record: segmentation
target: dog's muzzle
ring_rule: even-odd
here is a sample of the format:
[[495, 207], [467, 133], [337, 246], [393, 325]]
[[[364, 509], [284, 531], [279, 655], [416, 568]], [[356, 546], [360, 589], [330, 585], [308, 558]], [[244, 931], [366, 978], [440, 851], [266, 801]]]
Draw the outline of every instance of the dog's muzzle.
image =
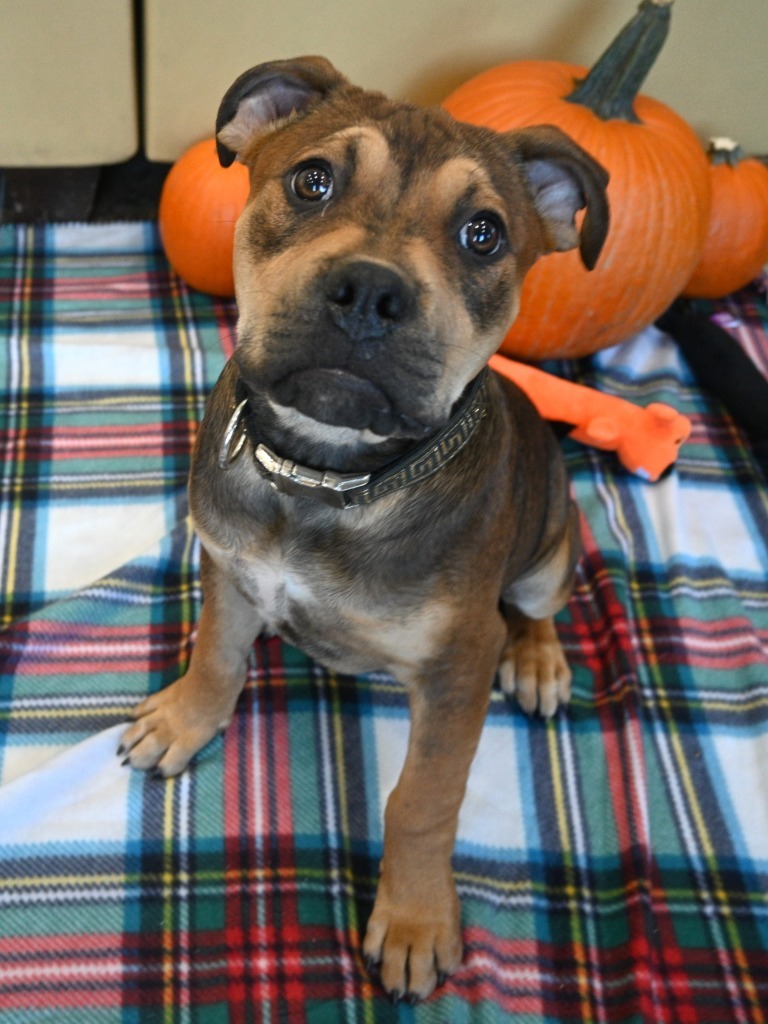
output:
[[334, 264], [319, 276], [312, 289], [316, 297], [318, 321], [317, 353], [307, 352], [307, 361], [293, 368], [270, 386], [270, 396], [281, 405], [292, 408], [322, 424], [372, 432], [382, 437], [408, 437], [420, 439], [434, 431], [434, 424], [421, 422], [401, 411], [387, 392], [380, 364], [390, 362], [391, 356], [386, 347], [398, 331], [412, 328], [417, 307], [416, 287], [394, 267], [367, 259], [354, 259]]
[[329, 425], [370, 431], [383, 437], [412, 437], [420, 440], [434, 428], [397, 411], [384, 391], [375, 383], [348, 370], [337, 368], [316, 367], [292, 372], [276, 382], [271, 389], [271, 396], [281, 405], [290, 407], [319, 422]]

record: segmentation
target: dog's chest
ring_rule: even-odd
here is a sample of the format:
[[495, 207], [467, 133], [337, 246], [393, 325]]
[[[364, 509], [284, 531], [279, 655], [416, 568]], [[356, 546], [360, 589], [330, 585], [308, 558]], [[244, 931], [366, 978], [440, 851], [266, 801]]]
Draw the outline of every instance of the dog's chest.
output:
[[446, 609], [442, 602], [427, 598], [403, 605], [401, 593], [382, 595], [376, 585], [371, 585], [361, 576], [350, 578], [333, 558], [276, 544], [247, 554], [241, 552], [235, 560], [229, 562], [229, 572], [234, 574], [238, 586], [255, 605], [262, 633], [281, 637], [327, 667], [347, 673], [365, 672], [377, 669], [401, 670], [428, 657], [437, 649], [444, 631]]
[[302, 566], [287, 558], [276, 548], [255, 558], [241, 560], [241, 566], [248, 583], [248, 589], [264, 621], [266, 632], [278, 633], [291, 621], [297, 608], [309, 608], [317, 603], [316, 589], [321, 590], [319, 581], [313, 574], [310, 567]]

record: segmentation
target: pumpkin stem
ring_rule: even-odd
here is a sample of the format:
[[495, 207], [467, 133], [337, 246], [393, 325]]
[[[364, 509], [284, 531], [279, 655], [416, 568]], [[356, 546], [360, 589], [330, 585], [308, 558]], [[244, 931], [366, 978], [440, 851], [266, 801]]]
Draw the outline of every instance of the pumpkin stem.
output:
[[672, 0], [642, 0], [636, 14], [618, 35], [573, 92], [566, 97], [568, 101], [586, 106], [603, 120], [618, 119], [639, 123], [634, 107], [634, 100], [662, 47], [669, 31]]
[[745, 153], [740, 145], [732, 139], [725, 137], [714, 137], [709, 140], [708, 156], [711, 164], [716, 165], [726, 164], [732, 167], [736, 167], [745, 157]]

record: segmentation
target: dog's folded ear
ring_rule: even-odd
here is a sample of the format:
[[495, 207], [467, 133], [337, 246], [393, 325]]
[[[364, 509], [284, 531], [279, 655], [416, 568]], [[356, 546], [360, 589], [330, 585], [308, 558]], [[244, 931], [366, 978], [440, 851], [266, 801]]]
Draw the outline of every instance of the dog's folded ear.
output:
[[269, 62], [254, 67], [240, 75], [228, 90], [221, 103], [216, 122], [216, 133], [218, 156], [222, 166], [229, 167], [256, 135], [266, 131], [294, 115], [304, 112], [340, 85], [347, 84], [347, 80], [323, 57], [309, 56], [294, 59]]
[[[563, 251], [578, 247], [583, 264], [591, 271], [595, 265], [607, 236], [609, 224], [609, 210], [606, 192], [609, 175], [603, 167], [561, 130], [553, 126], [546, 125], [518, 130], [508, 134], [514, 143], [536, 209], [544, 225], [550, 250]], [[576, 227], [575, 215], [582, 208], [586, 209], [580, 232]]]

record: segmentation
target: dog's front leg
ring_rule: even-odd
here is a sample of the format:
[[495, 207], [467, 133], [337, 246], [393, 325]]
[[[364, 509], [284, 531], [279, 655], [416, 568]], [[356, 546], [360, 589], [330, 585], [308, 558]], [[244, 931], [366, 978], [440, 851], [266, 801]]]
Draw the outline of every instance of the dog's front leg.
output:
[[459, 905], [451, 865], [459, 811], [486, 714], [491, 686], [504, 638], [504, 629], [500, 620], [479, 631], [480, 640], [464, 652], [453, 651], [427, 674], [407, 681], [410, 699], [411, 723], [408, 750], [401, 776], [386, 805], [384, 849], [378, 892], [363, 944], [368, 963], [378, 965], [382, 983], [393, 999], [420, 999], [428, 997], [442, 976], [455, 972], [462, 958]]
[[261, 625], [256, 609], [239, 591], [203, 549], [201, 564], [201, 573], [204, 601], [195, 645], [187, 672], [174, 683], [143, 701], [133, 711], [134, 724], [124, 734], [119, 751], [134, 768], [155, 769], [164, 776], [176, 775], [185, 769], [192, 757], [229, 724], [246, 677], [248, 656]]

